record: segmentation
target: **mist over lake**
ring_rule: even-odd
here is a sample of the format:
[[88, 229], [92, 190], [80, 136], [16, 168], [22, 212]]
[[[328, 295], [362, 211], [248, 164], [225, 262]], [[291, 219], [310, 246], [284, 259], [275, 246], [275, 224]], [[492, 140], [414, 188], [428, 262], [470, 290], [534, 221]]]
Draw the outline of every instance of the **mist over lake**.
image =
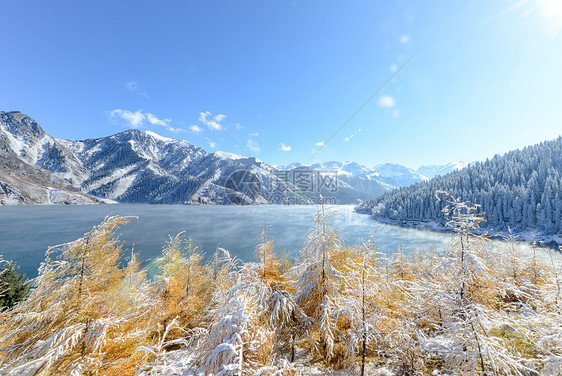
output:
[[[129, 253], [132, 248], [146, 264], [160, 255], [162, 248], [169, 237], [185, 231], [209, 258], [219, 245], [244, 261], [255, 260], [254, 249], [261, 240], [261, 232], [265, 225], [269, 227], [268, 235], [275, 241], [276, 250], [296, 255], [304, 243], [307, 233], [313, 225], [313, 218], [319, 209], [315, 206], [209, 206], [121, 204], [117, 205], [73, 206], [17, 206], [0, 208], [0, 253], [5, 259], [15, 261], [20, 267], [20, 272], [26, 273], [28, 277], [34, 277], [48, 247], [75, 240], [83, 235], [109, 215], [137, 216], [119, 230], [120, 237]], [[403, 228], [377, 222], [366, 215], [355, 213], [352, 206], [331, 206], [326, 209], [331, 217], [333, 226], [341, 232], [343, 242], [352, 245], [366, 241], [373, 235], [380, 251], [390, 255], [401, 247], [408, 253], [414, 250], [425, 251], [433, 249], [439, 252], [445, 251], [451, 238], [450, 234], [410, 228]]]

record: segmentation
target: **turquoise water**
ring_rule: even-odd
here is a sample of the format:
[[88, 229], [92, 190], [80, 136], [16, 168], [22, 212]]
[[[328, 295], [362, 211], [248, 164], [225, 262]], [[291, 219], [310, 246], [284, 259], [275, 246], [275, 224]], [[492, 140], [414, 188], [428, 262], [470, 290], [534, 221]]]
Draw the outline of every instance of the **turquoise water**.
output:
[[[0, 254], [6, 259], [16, 261], [27, 277], [34, 277], [48, 247], [77, 239], [103, 220], [105, 216], [115, 214], [139, 217], [120, 229], [119, 233], [126, 249], [136, 251], [145, 264], [160, 255], [162, 248], [169, 236], [184, 231], [191, 237], [205, 254], [211, 255], [218, 246], [228, 249], [232, 254], [245, 261], [254, 260], [254, 250], [261, 238], [260, 233], [265, 225], [270, 226], [269, 235], [275, 242], [277, 250], [298, 254], [313, 223], [313, 218], [318, 209], [314, 206], [203, 206], [121, 204], [117, 205], [75, 206], [24, 206], [0, 207]], [[439, 252], [446, 250], [451, 234], [415, 229], [403, 228], [376, 222], [366, 215], [354, 213], [352, 206], [333, 206], [328, 208], [333, 224], [342, 234], [342, 239], [349, 244], [357, 244], [369, 239], [373, 235], [380, 251], [389, 255], [402, 247], [406, 253], [414, 250], [425, 251], [433, 249]]]

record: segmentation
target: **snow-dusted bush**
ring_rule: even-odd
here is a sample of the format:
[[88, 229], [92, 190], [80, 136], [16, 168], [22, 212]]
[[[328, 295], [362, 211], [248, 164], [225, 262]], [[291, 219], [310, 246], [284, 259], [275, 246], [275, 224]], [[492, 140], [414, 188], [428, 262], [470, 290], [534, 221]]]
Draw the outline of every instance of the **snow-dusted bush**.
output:
[[[46, 261], [40, 267], [38, 277], [34, 279], [29, 297], [16, 307], [0, 325], [0, 338], [2, 345], [2, 357], [0, 365], [0, 373], [6, 375], [49, 375], [54, 374], [77, 375], [105, 372], [110, 368], [116, 369], [128, 363], [137, 343], [143, 340], [149, 331], [148, 320], [150, 308], [148, 297], [142, 290], [144, 285], [142, 277], [134, 276], [137, 266], [133, 259], [127, 267], [120, 267], [121, 246], [115, 235], [115, 230], [129, 219], [121, 217], [108, 217], [105, 221], [83, 237], [71, 243], [48, 249]], [[139, 285], [133, 286], [125, 277], [136, 278]]]
[[134, 254], [123, 266], [121, 244], [114, 235], [117, 228], [129, 219], [112, 216], [77, 241], [49, 249], [28, 297], [11, 310], [0, 312], [0, 375], [113, 375], [126, 376], [311, 375], [329, 372], [391, 375], [440, 374], [549, 375], [562, 374], [561, 258], [534, 247], [527, 253], [519, 252], [513, 239], [498, 246], [479, 231], [480, 217], [477, 206], [445, 194], [449, 225], [455, 232], [448, 255], [430, 253], [407, 256], [400, 250], [388, 260], [378, 253], [374, 242], [352, 247], [343, 244], [337, 231], [332, 229], [324, 207], [319, 212], [296, 263], [280, 260], [265, 230], [262, 242], [255, 249], [259, 262], [241, 262], [219, 247], [207, 263], [190, 239], [180, 234], [170, 239], [156, 263], [161, 274], [149, 281]]

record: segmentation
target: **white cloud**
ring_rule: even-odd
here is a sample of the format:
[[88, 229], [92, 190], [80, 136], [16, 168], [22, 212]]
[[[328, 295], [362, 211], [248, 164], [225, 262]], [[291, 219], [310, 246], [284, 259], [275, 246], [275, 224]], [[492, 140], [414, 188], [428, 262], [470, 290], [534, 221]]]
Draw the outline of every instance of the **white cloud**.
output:
[[247, 140], [246, 146], [252, 151], [256, 153], [258, 153], [260, 152], [260, 148], [257, 141], [251, 138]]
[[244, 128], [243, 127], [241, 124], [237, 123], [235, 125], [236, 130], [240, 130]]
[[138, 128], [142, 126], [145, 120], [145, 114], [143, 114], [142, 109], [137, 110], [136, 112], [132, 112], [128, 110], [116, 109], [109, 111], [109, 117], [113, 122], [121, 124], [127, 126], [131, 128]]
[[217, 130], [222, 130], [223, 128], [220, 122], [226, 118], [226, 115], [220, 114], [217, 115], [213, 117], [211, 113], [208, 111], [204, 112], [201, 112], [200, 115], [199, 119], [203, 124], [207, 125], [210, 129]]
[[285, 152], [291, 151], [291, 146], [285, 145], [284, 143], [280, 143], [281, 147], [280, 151], [281, 150]]
[[386, 95], [381, 97], [380, 97], [378, 101], [378, 105], [381, 107], [387, 108], [391, 108], [395, 106], [395, 102], [393, 97]]
[[402, 44], [405, 44], [409, 42], [410, 38], [410, 36], [405, 34], [403, 35], [399, 38], [399, 42]]
[[260, 152], [260, 148], [257, 140], [253, 139], [259, 136], [259, 133], [257, 132], [253, 132], [255, 133], [249, 133], [248, 136], [249, 137], [247, 141], [246, 145], [248, 148], [249, 149], [255, 153], [259, 153]]
[[142, 128], [147, 123], [151, 125], [157, 125], [165, 127], [166, 130], [176, 133], [182, 132], [186, 132], [186, 129], [170, 127], [171, 119], [161, 119], [151, 113], [145, 112], [141, 109], [134, 112], [127, 110], [119, 109], [115, 109], [107, 112], [109, 119], [116, 124], [130, 128], [135, 128], [133, 129]]
[[145, 115], [146, 119], [150, 124], [155, 125], [160, 125], [166, 127], [168, 126], [171, 121], [171, 119], [160, 119], [158, 118], [154, 115], [150, 113], [146, 113]]
[[318, 142], [317, 143], [316, 141], [315, 146], [325, 146], [325, 143], [322, 141]]
[[171, 132], [176, 133], [186, 132], [188, 131], [182, 128], [167, 127], [167, 130]]
[[202, 128], [197, 125], [192, 125], [188, 128], [194, 133], [200, 133], [204, 130]]
[[128, 90], [135, 92], [142, 96], [146, 98], [148, 98], [148, 96], [146, 92], [142, 89], [140, 84], [137, 82], [133, 80], [126, 83], [125, 86]]
[[209, 140], [209, 144], [210, 148], [216, 148], [216, 142], [210, 141]]
[[348, 137], [347, 137], [343, 140], [346, 142], [347, 142], [351, 139]]
[[134, 81], [129, 81], [131, 82], [127, 82], [125, 85], [129, 90], [134, 91], [138, 89], [138, 83]]

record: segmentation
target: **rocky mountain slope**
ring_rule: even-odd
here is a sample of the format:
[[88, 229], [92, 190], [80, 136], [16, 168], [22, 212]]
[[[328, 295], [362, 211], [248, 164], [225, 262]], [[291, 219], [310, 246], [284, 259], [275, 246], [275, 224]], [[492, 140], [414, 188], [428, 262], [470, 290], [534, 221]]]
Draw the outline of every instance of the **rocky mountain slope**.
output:
[[[188, 203], [223, 204], [309, 203], [306, 197], [289, 189], [283, 181], [277, 177], [272, 167], [254, 158], [233, 157], [219, 153], [209, 153], [201, 148], [182, 141], [165, 138], [151, 132], [130, 130], [108, 137], [79, 141], [67, 141], [55, 139], [44, 132], [37, 122], [20, 112], [0, 112], [0, 138], [2, 142], [3, 162], [6, 166], [0, 176], [4, 192], [4, 204], [25, 203], [50, 203], [44, 194], [23, 192], [23, 186], [38, 187], [55, 198], [59, 203], [61, 194], [53, 194], [50, 185], [62, 192], [73, 192], [95, 203], [101, 201], [88, 195], [124, 202], [134, 202], [168, 204]], [[29, 176], [32, 171], [35, 177], [32, 185]], [[23, 183], [23, 175], [29, 178]]]
[[[95, 204], [106, 201], [86, 194], [61, 177], [41, 167], [52, 162], [50, 154], [60, 154], [60, 160], [68, 157], [55, 140], [44, 134], [36, 122], [20, 113], [6, 113], [0, 112], [0, 205], [29, 204]], [[44, 148], [37, 148], [37, 143], [34, 141], [40, 138]], [[71, 160], [67, 165], [71, 165], [77, 161]], [[61, 166], [49, 166], [55, 170]], [[60, 170], [61, 176], [68, 172]]]
[[[401, 165], [388, 163], [369, 168], [354, 162], [344, 162], [330, 161], [332, 162], [318, 163], [307, 165], [294, 163], [280, 168], [290, 172], [290, 178], [294, 181], [296, 175], [303, 172], [311, 172], [316, 175], [324, 173], [331, 173], [337, 180], [337, 189], [323, 188], [319, 190], [326, 199], [334, 199], [340, 204], [355, 204], [359, 201], [364, 201], [373, 199], [388, 191], [428, 180], [426, 177], [408, 168]], [[316, 188], [315, 192], [308, 193], [307, 195], [313, 198], [318, 196], [318, 191]]]
[[[388, 191], [428, 180], [423, 174], [397, 164], [384, 164], [369, 168], [354, 162], [330, 162], [307, 165], [296, 163], [278, 169], [257, 159], [224, 152], [210, 153], [188, 142], [166, 138], [152, 132], [132, 129], [107, 137], [77, 141], [59, 140], [48, 135], [35, 120], [19, 112], [0, 112], [0, 144], [2, 159], [0, 166], [0, 204], [55, 203], [97, 203], [105, 200], [135, 203], [176, 204], [302, 204], [318, 202], [321, 194], [329, 203], [352, 204], [373, 199]], [[431, 166], [436, 171], [443, 171], [443, 166]]]

